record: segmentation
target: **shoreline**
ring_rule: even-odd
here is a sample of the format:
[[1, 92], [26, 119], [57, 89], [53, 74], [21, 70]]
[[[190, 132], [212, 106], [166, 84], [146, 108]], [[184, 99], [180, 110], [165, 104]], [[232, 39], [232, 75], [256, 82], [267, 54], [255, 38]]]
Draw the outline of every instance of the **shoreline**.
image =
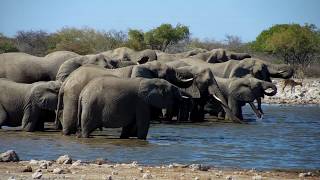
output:
[[167, 165], [141, 165], [136, 162], [128, 163], [110, 163], [100, 159], [90, 162], [81, 162], [80, 160], [67, 162], [61, 162], [58, 157], [57, 161], [36, 160], [13, 162], [0, 162], [0, 177], [8, 179], [71, 179], [133, 179], [193, 179], [197, 180], [220, 179], [253, 179], [257, 180], [268, 179], [320, 179], [320, 170], [286, 170], [282, 169], [264, 170], [233, 168], [224, 168], [205, 166], [198, 164], [185, 165], [174, 163]]

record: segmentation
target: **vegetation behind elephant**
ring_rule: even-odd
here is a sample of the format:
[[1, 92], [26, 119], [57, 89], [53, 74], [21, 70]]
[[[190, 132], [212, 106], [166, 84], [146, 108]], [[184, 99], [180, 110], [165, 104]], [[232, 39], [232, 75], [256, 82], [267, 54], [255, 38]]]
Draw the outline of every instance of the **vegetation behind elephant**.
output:
[[[179, 71], [166, 65], [164, 65], [156, 61], [140, 65], [130, 66], [122, 68], [114, 69], [107, 69], [96, 66], [85, 66], [81, 67], [72, 73], [66, 81], [62, 84], [59, 94], [58, 100], [59, 108], [61, 103], [63, 103], [63, 114], [62, 123], [63, 133], [67, 135], [76, 132], [77, 123], [76, 118], [78, 102], [79, 95], [84, 86], [91, 80], [94, 78], [102, 76], [114, 76], [122, 78], [133, 78], [137, 77], [152, 78], [159, 78], [164, 79], [177, 86], [182, 87], [188, 87], [192, 84], [193, 80], [192, 78], [186, 79], [181, 79], [179, 76]], [[58, 118], [55, 119], [58, 125]]]
[[49, 54], [44, 57], [40, 57], [34, 56], [24, 53], [8, 53], [0, 54], [0, 78], [6, 78], [16, 82], [25, 83], [32, 83], [40, 81], [44, 81], [55, 80], [60, 65], [71, 58], [79, 56], [78, 54], [72, 52], [66, 51], [58, 51]]
[[[18, 83], [5, 79], [0, 78], [0, 83], [0, 126], [13, 126], [13, 127], [22, 125], [23, 129], [27, 131], [43, 130], [43, 119], [39, 118], [46, 118], [44, 112], [50, 111], [53, 112], [55, 111], [57, 104], [57, 97], [59, 89], [61, 84], [56, 81], [42, 82], [38, 82], [30, 84]], [[53, 116], [51, 120], [55, 118]]]
[[155, 51], [153, 50], [148, 49], [140, 51], [136, 51], [132, 49], [125, 47], [121, 47], [116, 49], [107, 51], [100, 53], [107, 57], [112, 59], [116, 59], [120, 61], [131, 61], [135, 63], [142, 64], [156, 60], [157, 60], [157, 56]]
[[137, 132], [137, 137], [140, 139], [146, 139], [149, 127], [150, 119], [150, 105], [159, 108], [164, 108], [171, 107], [174, 101], [181, 101], [183, 98], [178, 88], [165, 80], [156, 78], [152, 79], [138, 78], [122, 79], [111, 77], [99, 77], [89, 82], [83, 89], [80, 95], [79, 102], [79, 109], [78, 113], [79, 125], [81, 124], [81, 129], [82, 137], [88, 137], [91, 132], [97, 128], [103, 127], [110, 128], [116, 128], [123, 127], [121, 135], [122, 138], [128, 138], [132, 131], [132, 124], [135, 124]]
[[[242, 106], [243, 106], [247, 103], [253, 102], [255, 99], [260, 98], [265, 96], [263, 95], [271, 96], [275, 95], [277, 91], [277, 89], [275, 85], [269, 82], [250, 77], [238, 78], [222, 78], [216, 77], [217, 82], [223, 94], [227, 100], [228, 101], [228, 105], [231, 109], [232, 111], [238, 118], [243, 119], [242, 110]], [[227, 115], [226, 114], [226, 119], [230, 119], [231, 118]], [[269, 93], [268, 90], [272, 90]]]

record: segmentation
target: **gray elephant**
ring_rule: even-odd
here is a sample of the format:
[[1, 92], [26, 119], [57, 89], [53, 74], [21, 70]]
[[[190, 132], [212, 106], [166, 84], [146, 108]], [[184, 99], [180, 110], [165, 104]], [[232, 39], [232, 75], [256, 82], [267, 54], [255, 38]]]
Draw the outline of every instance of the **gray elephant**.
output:
[[148, 49], [141, 51], [136, 51], [132, 49], [125, 47], [121, 47], [116, 49], [107, 51], [100, 53], [107, 57], [112, 59], [116, 59], [120, 61], [131, 61], [138, 64], [144, 64], [144, 63], [152, 61], [157, 60], [157, 56], [155, 51], [153, 50]]
[[169, 62], [173, 60], [177, 60], [181, 59], [186, 58], [197, 55], [197, 54], [202, 53], [208, 52], [208, 50], [199, 48], [196, 48], [189, 51], [179, 53], [171, 54], [160, 51], [156, 51], [157, 57], [158, 57], [158, 61], [165, 62]]
[[34, 56], [24, 53], [8, 53], [0, 54], [0, 78], [7, 78], [11, 80], [16, 82], [27, 83], [31, 83], [40, 81], [44, 81], [55, 80], [60, 65], [71, 58], [79, 56], [78, 54], [72, 52], [66, 51], [56, 51], [58, 52], [51, 53], [44, 57], [40, 57]]
[[[114, 69], [107, 69], [96, 66], [85, 66], [81, 67], [72, 73], [63, 84], [59, 92], [58, 103], [59, 108], [62, 103], [64, 108], [63, 111], [62, 122], [63, 134], [67, 135], [76, 132], [77, 124], [76, 118], [77, 113], [78, 99], [81, 91], [86, 84], [92, 79], [97, 77], [109, 75], [124, 78], [144, 77], [145, 78], [159, 78], [164, 79], [177, 86], [185, 88], [190, 86], [193, 82], [193, 78], [183, 79], [179, 78], [179, 72], [173, 68], [155, 61], [141, 65], [130, 66], [122, 68]], [[56, 118], [56, 123], [59, 124], [58, 118]]]
[[[224, 96], [227, 100], [228, 101], [228, 105], [231, 109], [234, 115], [235, 114], [239, 119], [243, 119], [242, 110], [242, 106], [243, 106], [247, 103], [253, 102], [255, 99], [260, 98], [265, 96], [263, 95], [271, 96], [275, 95], [277, 93], [277, 89], [275, 85], [269, 82], [250, 77], [236, 78], [222, 78], [216, 77], [216, 80]], [[230, 119], [230, 118], [227, 113], [225, 119]], [[254, 110], [256, 114], [257, 113], [257, 109], [253, 109]], [[220, 108], [214, 108], [213, 111], [218, 109]], [[267, 91], [270, 90], [270, 92]]]
[[38, 82], [30, 84], [18, 83], [11, 81], [7, 79], [0, 78], [0, 126], [12, 126], [14, 127], [22, 125], [22, 128], [27, 131], [43, 130], [44, 119], [48, 119], [47, 115], [52, 115], [50, 120], [53, 121], [54, 119], [54, 111], [57, 106], [57, 99], [58, 92], [60, 88], [61, 83], [56, 81], [42, 82]]
[[[266, 81], [271, 82], [271, 78], [282, 78], [286, 79], [291, 78], [294, 72], [293, 68], [288, 65], [282, 64], [274, 64], [258, 59], [253, 58], [249, 58], [239, 61], [233, 60], [226, 61], [228, 62], [212, 64], [201, 61], [196, 61], [191, 58], [186, 58], [179, 60], [190, 65], [205, 68], [210, 68], [215, 77], [229, 78], [238, 77], [236, 78], [247, 77], [253, 77], [262, 80]], [[263, 113], [261, 107], [261, 98], [258, 98], [258, 109], [261, 115]], [[254, 104], [250, 104], [251, 106]]]
[[132, 127], [136, 128], [138, 139], [146, 139], [149, 127], [150, 119], [150, 106], [161, 108], [171, 107], [174, 101], [181, 101], [183, 98], [178, 88], [165, 80], [156, 78], [152, 79], [139, 78], [123, 79], [105, 76], [92, 79], [83, 89], [79, 98], [79, 115], [78, 119], [81, 126], [81, 133], [82, 137], [88, 137], [91, 132], [97, 128], [105, 127], [108, 128], [116, 128], [123, 127], [121, 138], [128, 138], [133, 130]]
[[73, 71], [82, 66], [87, 64], [91, 64], [99, 66], [110, 69], [115, 68], [116, 64], [115, 62], [114, 62], [110, 59], [106, 59], [106, 57], [105, 56], [101, 54], [96, 54], [98, 55], [89, 55], [72, 58], [62, 64], [59, 69], [57, 73], [56, 80], [62, 81], [63, 82]]

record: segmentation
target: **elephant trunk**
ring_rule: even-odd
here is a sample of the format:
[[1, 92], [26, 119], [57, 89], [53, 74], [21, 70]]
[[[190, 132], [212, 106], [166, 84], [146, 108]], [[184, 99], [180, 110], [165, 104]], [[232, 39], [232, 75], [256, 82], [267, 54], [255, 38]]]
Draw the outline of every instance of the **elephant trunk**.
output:
[[266, 63], [267, 67], [271, 77], [276, 78], [281, 78], [288, 79], [292, 77], [294, 73], [294, 69], [288, 65], [284, 64], [277, 65], [279, 64]]
[[175, 77], [174, 75], [171, 82], [180, 88], [186, 88], [190, 87], [193, 83], [194, 78], [193, 75], [194, 74], [183, 72], [179, 72], [177, 69]]
[[[263, 91], [264, 89], [264, 94], [268, 96], [274, 96], [277, 92], [277, 87], [273, 84], [269, 82], [263, 82], [262, 85]], [[273, 91], [269, 92], [266, 91], [270, 89], [273, 89], [271, 90]]]

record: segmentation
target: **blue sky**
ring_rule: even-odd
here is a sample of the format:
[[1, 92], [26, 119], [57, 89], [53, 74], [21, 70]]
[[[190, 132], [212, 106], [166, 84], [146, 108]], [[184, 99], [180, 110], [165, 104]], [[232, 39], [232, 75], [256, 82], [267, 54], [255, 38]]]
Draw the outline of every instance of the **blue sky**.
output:
[[130, 28], [146, 30], [156, 27], [162, 23], [168, 23], [175, 24], [180, 23], [189, 26], [191, 32], [193, 37], [223, 40], [226, 34], [241, 36], [243, 41], [252, 41], [263, 30], [275, 24], [286, 23], [312, 23], [320, 28], [320, 0], [219, 0], [221, 1], [213, 0], [0, 0], [0, 32], [8, 36], [13, 36], [19, 30], [44, 30], [53, 32], [63, 27], [91, 27], [100, 30], [108, 30], [112, 29], [125, 31]]

